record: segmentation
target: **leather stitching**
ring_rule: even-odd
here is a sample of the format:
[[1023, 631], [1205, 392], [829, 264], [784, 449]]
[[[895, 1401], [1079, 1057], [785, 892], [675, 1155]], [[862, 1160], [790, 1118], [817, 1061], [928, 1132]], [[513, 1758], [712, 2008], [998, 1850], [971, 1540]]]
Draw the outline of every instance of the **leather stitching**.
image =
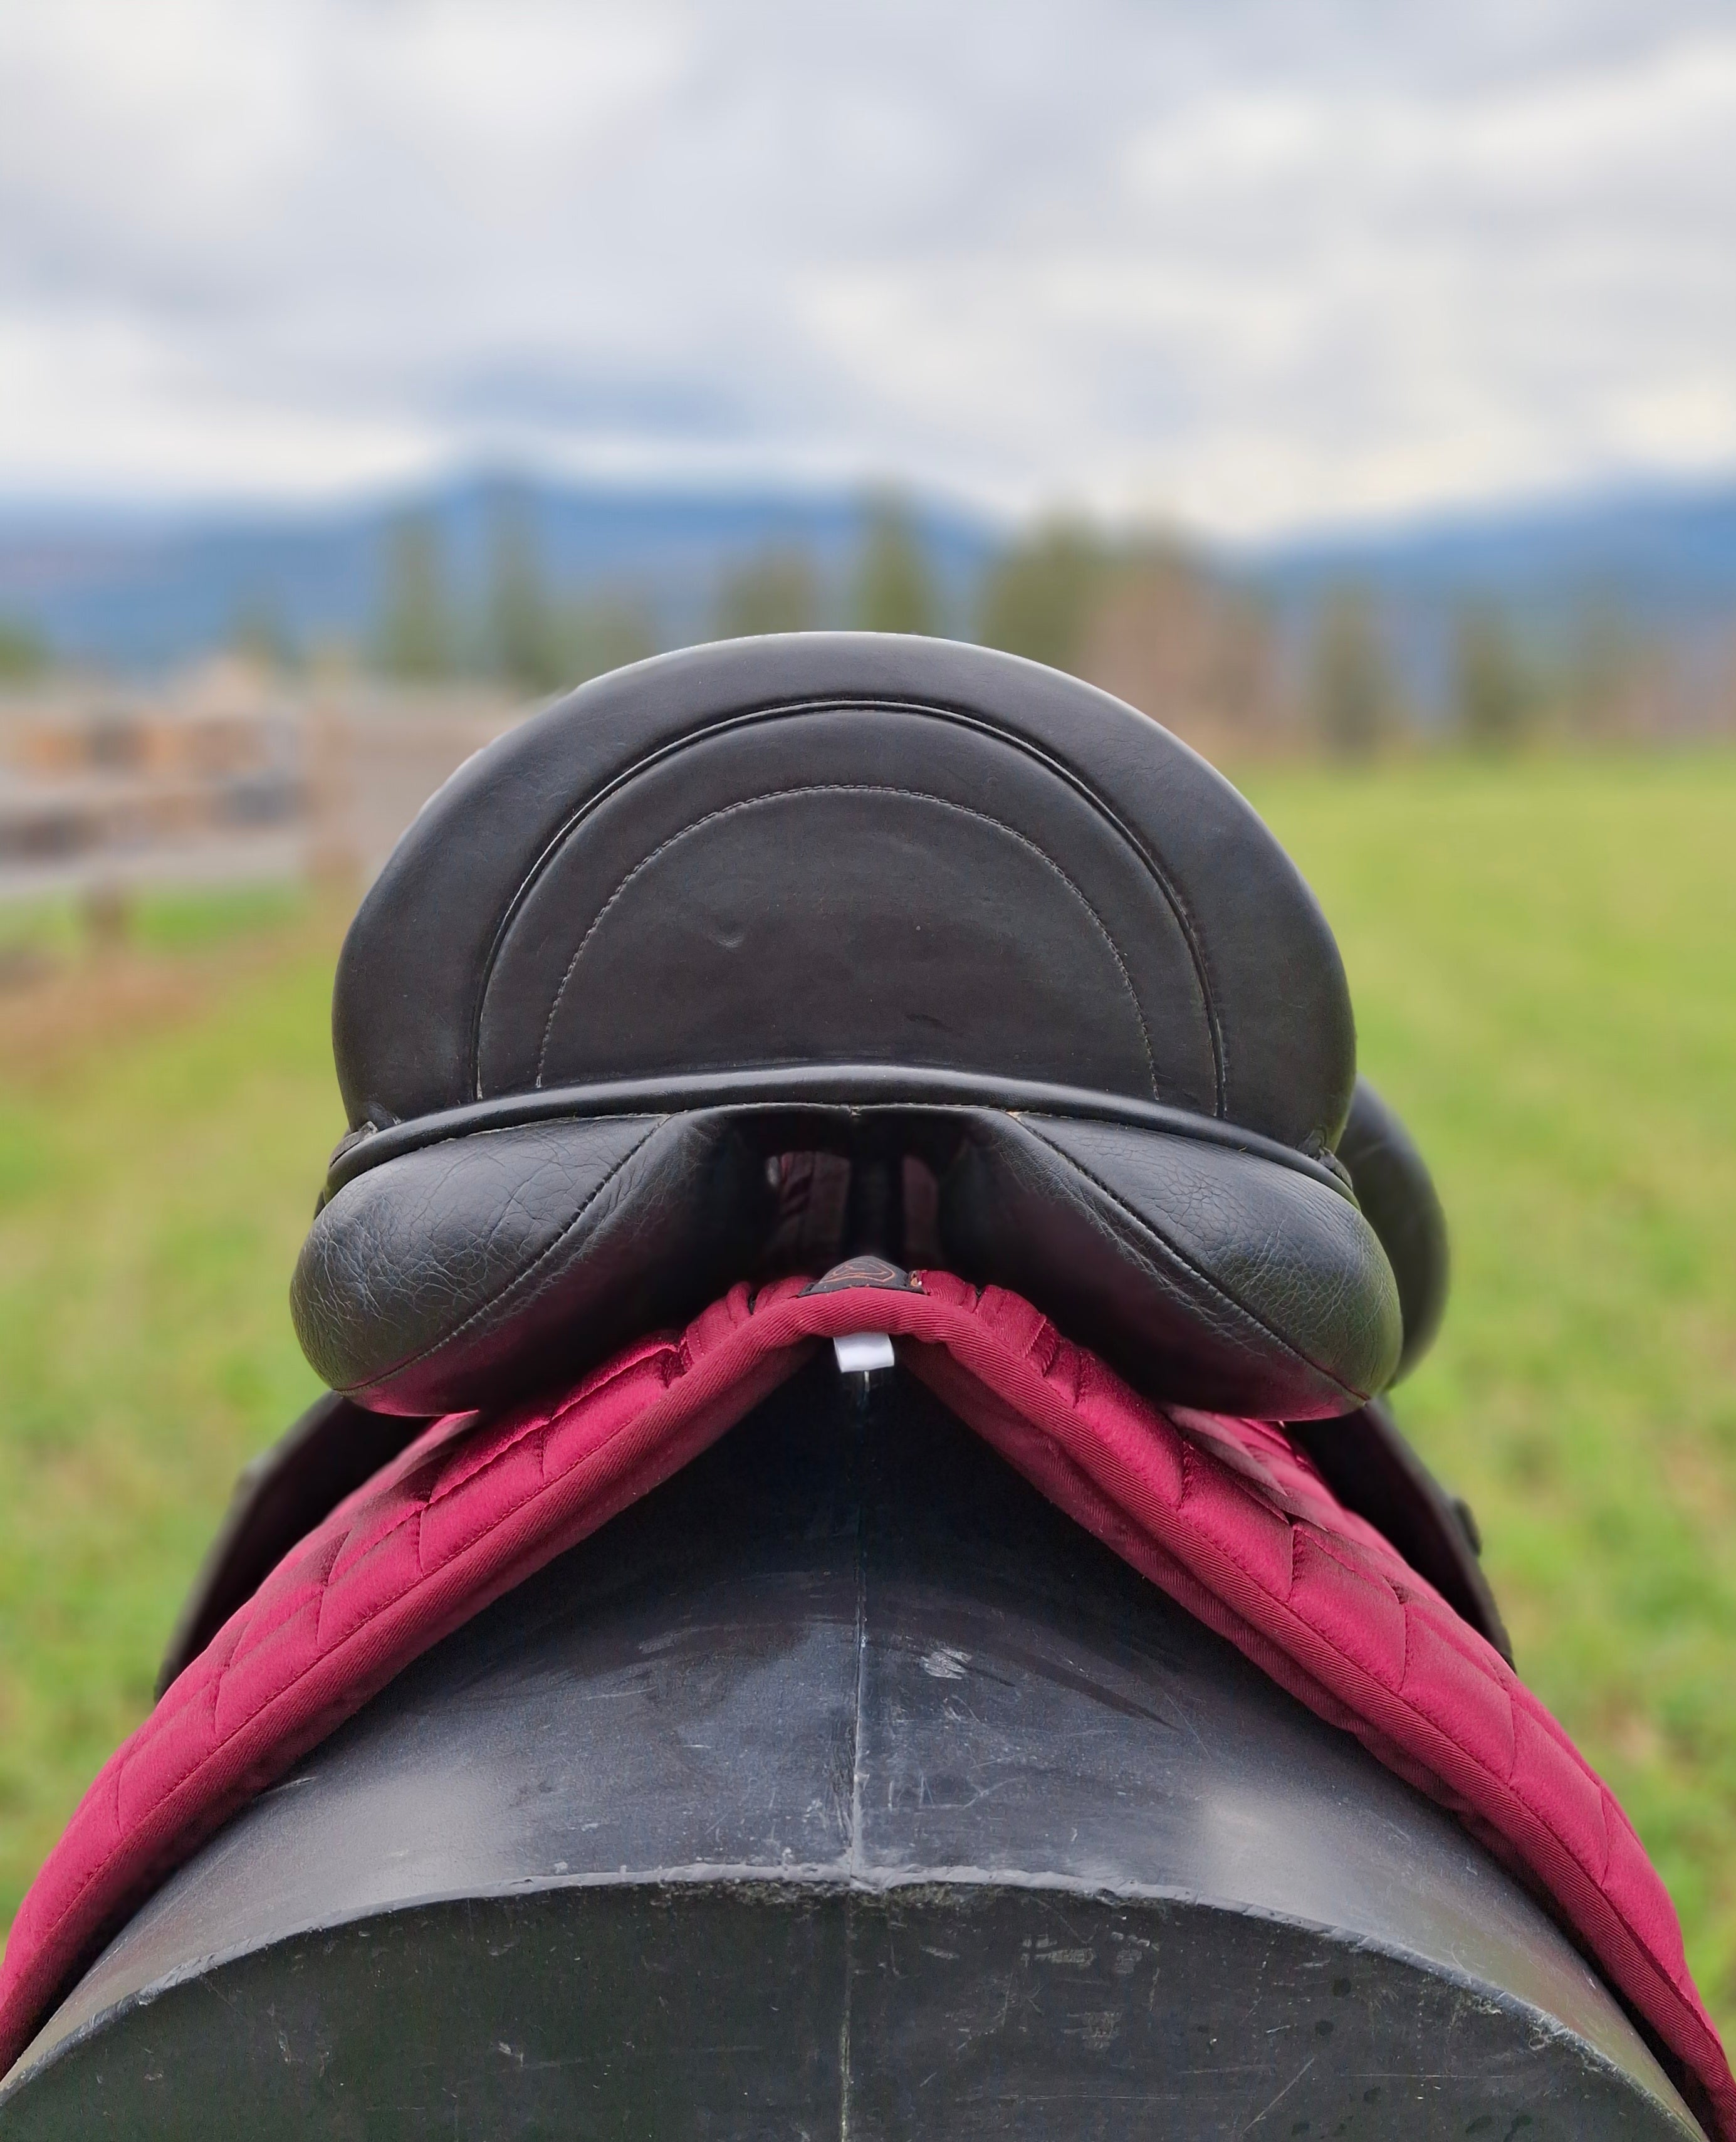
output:
[[831, 794], [853, 794], [900, 797], [951, 811], [999, 831], [1036, 856], [1083, 906], [1109, 950], [1122, 980], [1139, 1028], [1154, 1100], [1160, 1095], [1149, 1028], [1126, 961], [1114, 936], [1088, 898], [1053, 856], [1031, 837], [991, 815], [941, 797], [894, 784], [836, 782], [809, 784], [767, 792], [711, 811], [677, 830], [643, 857], [616, 885], [587, 928], [570, 960], [552, 999], [541, 1039], [534, 1084], [541, 1088], [554, 1024], [583, 953], [609, 913], [634, 880], [667, 851], [693, 832], [739, 813], [792, 797]]

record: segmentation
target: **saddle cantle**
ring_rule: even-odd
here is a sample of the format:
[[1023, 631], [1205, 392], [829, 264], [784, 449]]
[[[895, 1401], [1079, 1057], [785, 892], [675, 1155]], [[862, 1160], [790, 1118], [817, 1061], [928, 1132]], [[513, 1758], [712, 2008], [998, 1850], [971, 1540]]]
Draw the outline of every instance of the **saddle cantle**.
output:
[[294, 1277], [293, 1306], [304, 1349], [328, 1384], [374, 1410], [430, 1415], [568, 1375], [649, 1326], [683, 1318], [736, 1278], [810, 1268], [861, 1246], [1024, 1292], [1153, 1396], [1277, 1419], [1349, 1414], [1388, 1384], [1407, 1352], [1404, 1291], [1337, 1154], [1357, 1083], [1349, 994], [1331, 932], [1290, 859], [1230, 785], [1158, 726], [1095, 689], [1028, 663], [973, 647], [894, 636], [810, 634], [714, 645], [646, 663], [589, 684], [478, 754], [427, 805], [361, 906], [341, 956], [333, 1010], [338, 1070], [351, 1123]]

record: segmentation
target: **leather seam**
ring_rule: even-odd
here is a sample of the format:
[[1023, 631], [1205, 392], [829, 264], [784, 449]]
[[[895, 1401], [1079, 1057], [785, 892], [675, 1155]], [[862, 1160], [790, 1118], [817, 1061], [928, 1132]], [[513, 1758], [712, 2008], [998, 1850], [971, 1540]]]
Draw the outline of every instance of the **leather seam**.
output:
[[344, 1395], [377, 1389], [384, 1382], [416, 1367], [460, 1337], [473, 1325], [496, 1309], [506, 1296], [521, 1286], [544, 1262], [559, 1251], [597, 1200], [669, 1119], [661, 1118], [652, 1125], [597, 1182], [560, 1231], [530, 1261], [495, 1290], [489, 1297], [458, 1323], [413, 1353], [372, 1374], [361, 1382], [344, 1388]]
[[1059, 1145], [1052, 1142], [1027, 1122], [1020, 1126], [1032, 1138], [1093, 1186], [1117, 1212], [1149, 1239], [1155, 1241], [1211, 1293], [1256, 1325], [1295, 1360], [1306, 1365], [1339, 1392], [1366, 1404], [1372, 1395], [1349, 1384], [1284, 1335], [1258, 1312], [1225, 1286], [1151, 1222], [1146, 1219], [1097, 1176]]
[[[831, 794], [857, 794], [900, 797], [952, 811], [999, 831], [1038, 857], [1087, 912], [1117, 965], [1138, 1025], [1154, 1102], [1160, 1097], [1149, 1027], [1124, 956], [1112, 931], [1087, 896], [1049, 853], [1028, 835], [984, 812], [927, 792], [887, 783], [833, 782], [806, 784], [767, 792], [715, 809], [677, 829], [633, 866], [604, 901], [575, 948], [552, 999], [541, 1039], [534, 1085], [541, 1089], [555, 1022], [582, 955], [612, 908], [638, 876], [688, 835], [737, 813], [792, 797]], [[1209, 1025], [1211, 1009], [1209, 990], [1205, 991]]]

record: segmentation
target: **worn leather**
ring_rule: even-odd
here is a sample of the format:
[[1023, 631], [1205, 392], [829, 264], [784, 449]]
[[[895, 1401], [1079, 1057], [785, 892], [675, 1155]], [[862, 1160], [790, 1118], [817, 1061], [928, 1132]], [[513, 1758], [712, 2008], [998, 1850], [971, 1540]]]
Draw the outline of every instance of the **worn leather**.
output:
[[[813, 1104], [812, 1147], [850, 1152], [858, 1186], [913, 1153], [945, 1179], [940, 1218], [949, 1251], [971, 1273], [1024, 1289], [1159, 1398], [1296, 1419], [1353, 1409], [1385, 1384], [1401, 1358], [1398, 1293], [1377, 1236], [1324, 1168], [1353, 1101], [1355, 1039], [1343, 968], [1326, 923], [1285, 852], [1232, 787], [1156, 723], [1072, 679], [985, 650], [898, 636], [804, 634], [689, 650], [592, 683], [478, 753], [424, 809], [361, 906], [341, 956], [333, 1013], [336, 1060], [357, 1145], [302, 1254], [292, 1298], [303, 1347], [333, 1387], [372, 1407], [412, 1414], [469, 1406], [579, 1370], [638, 1329], [685, 1313], [726, 1281], [777, 1270], [766, 1168], [804, 1139], [767, 1145], [767, 1109], [737, 1106], [745, 1073]], [[587, 1113], [451, 1136], [370, 1162], [365, 1138], [476, 1105], [680, 1079], [683, 1113]], [[994, 1108], [875, 1110], [874, 1153], [854, 1152], [849, 1067], [969, 1084], [973, 1074], [1076, 1097], [1053, 1120]], [[851, 1194], [846, 1213], [870, 1233], [831, 1247], [918, 1253], [884, 1232], [890, 1201]], [[1140, 1111], [1201, 1126], [1192, 1139], [1126, 1120]]]
[[723, 1270], [761, 1269], [779, 1216], [765, 1157], [792, 1144], [914, 1151], [940, 1163], [940, 1240], [971, 1277], [1027, 1291], [1101, 1343], [1142, 1389], [1275, 1418], [1345, 1411], [1382, 1385], [1398, 1350], [1398, 1297], [1377, 1239], [1349, 1198], [1321, 1182], [1234, 1149], [1117, 1125], [973, 1109], [718, 1109], [694, 1114], [559, 1120], [450, 1140], [392, 1159], [341, 1188], [320, 1212], [297, 1266], [291, 1302], [304, 1350], [333, 1388], [378, 1409], [417, 1414], [477, 1404], [534, 1384], [629, 1333], [683, 1313]]
[[309, 1361], [333, 1389], [378, 1411], [422, 1415], [499, 1400], [574, 1360], [595, 1360], [638, 1333], [692, 1312], [733, 1270], [742, 1232], [770, 1224], [763, 1163], [717, 1113], [525, 1126], [428, 1147], [357, 1178], [322, 1209], [301, 1252], [290, 1293], [296, 1329]]
[[[160, 1693], [287, 1552], [416, 1433], [418, 1419], [370, 1411], [329, 1393], [239, 1478], [230, 1508], [179, 1618], [160, 1674]], [[1369, 1523], [1511, 1663], [1512, 1645], [1481, 1563], [1469, 1514], [1434, 1479], [1383, 1404], [1378, 1401], [1327, 1419], [1291, 1419], [1286, 1431], [1308, 1454], [1344, 1506]], [[1347, 1137], [1358, 1191], [1394, 1272], [1405, 1328], [1401, 1365], [1412, 1362], [1438, 1320], [1446, 1289], [1445, 1228], [1423, 1162], [1390, 1109], [1379, 1103], [1378, 1138]], [[995, 1233], [987, 1215], [969, 1208], [970, 1167], [952, 1170], [962, 1140], [956, 1116], [871, 1109], [829, 1112], [832, 1144], [846, 1154], [865, 1126], [898, 1120], [899, 1133], [874, 1141], [886, 1149], [914, 1151], [948, 1179], [954, 1241], [989, 1234], [984, 1270], [1012, 1271], [1018, 1242]], [[747, 1171], [748, 1202], [736, 1216], [738, 1252], [748, 1255], [763, 1240], [767, 1257], [801, 1270], [827, 1263], [842, 1240], [812, 1210], [806, 1179], [793, 1187], [804, 1202], [798, 1225], [775, 1209], [769, 1236], [759, 1178]], [[341, 1297], [327, 1301], [326, 1316], [372, 1328], [363, 1305], [376, 1285], [393, 1286], [392, 1273], [373, 1274], [359, 1239], [343, 1251], [327, 1244], [328, 1270], [343, 1268]], [[1411, 1183], [1434, 1209], [1426, 1228], [1413, 1228], [1403, 1173], [1368, 1189], [1367, 1154], [1389, 1155], [1398, 1148]], [[1184, 1224], [1171, 1223], [1176, 1239], [1146, 1248], [1191, 1284], [1196, 1261], [1211, 1247]], [[817, 1110], [774, 1126], [754, 1116], [754, 1140], [764, 1151], [818, 1138]], [[1135, 1382], [1150, 1380], [1155, 1360], [1138, 1331], [1126, 1331], [1114, 1342]], [[918, 1249], [918, 1216], [901, 1215], [905, 1256], [920, 1262], [940, 1256], [939, 1235]], [[358, 1199], [327, 1222], [328, 1230], [372, 1228], [369, 1203]], [[1058, 1294], [1069, 1281], [1063, 1262], [1053, 1256], [1033, 1291]], [[1376, 1098], [1359, 1078], [1350, 1126], [1368, 1125]], [[1197, 1359], [1197, 1335], [1186, 1305], [1187, 1358]], [[976, 1169], [993, 1138], [979, 1134], [972, 1152]], [[1143, 1282], [1132, 1290], [1136, 1307], [1149, 1301], [1154, 1289]], [[1280, 1226], [1292, 1226], [1295, 1212], [1287, 1201], [1278, 1206]], [[1112, 1244], [1123, 1224], [1112, 1211], [1104, 1217]], [[1135, 1256], [1148, 1222], [1122, 1245]], [[373, 1242], [392, 1254], [394, 1237], [389, 1230]], [[841, 1226], [849, 1203], [847, 1191], [833, 1217]], [[477, 1305], [454, 1303], [457, 1323]], [[1426, 1320], [1419, 1340], [1411, 1318], [1419, 1312]], [[851, 1161], [836, 1158], [847, 1184]]]
[[1448, 1236], [1445, 1216], [1428, 1166], [1397, 1113], [1364, 1078], [1359, 1077], [1336, 1154], [1350, 1174], [1359, 1204], [1383, 1244], [1397, 1283], [1403, 1322], [1403, 1342], [1393, 1378], [1395, 1382], [1411, 1371], [1434, 1340], [1444, 1312], [1450, 1277]]
[[[1111, 1083], [1196, 1108], [1310, 1151], [1330, 1146], [1345, 1119], [1355, 1070], [1349, 994], [1332, 934], [1293, 864], [1235, 790], [1174, 736], [1111, 696], [1042, 666], [984, 649], [905, 635], [806, 633], [693, 648], [596, 679], [476, 754], [421, 812], [362, 902], [341, 956], [333, 1009], [338, 1071], [352, 1125], [419, 1117], [517, 1086], [686, 1069], [694, 1046], [748, 1064], [845, 1057], [839, 1034], [803, 1024], [805, 1000], [817, 990], [847, 1014], [873, 1011], [867, 1031], [888, 1059], [1006, 1071], [1004, 1045], [1041, 1052], [1063, 1083]], [[1009, 988], [1048, 1006], [1043, 1031], [1008, 1031], [1001, 1014]], [[696, 1033], [688, 980], [712, 1004]], [[1066, 1075], [1070, 1044], [1086, 1075]]]
[[1343, 1414], [1385, 1386], [1403, 1339], [1397, 1291], [1379, 1242], [1354, 1204], [1326, 1187], [1256, 1157], [1116, 1125], [984, 1111], [974, 1117], [959, 1156], [941, 1182], [940, 1236], [949, 1261], [965, 1276], [1009, 1287], [1044, 1304], [1058, 1321], [1148, 1391], [1190, 1389], [1190, 1403], [1265, 1419]]
[[1213, 1113], [1220, 1085], [1208, 994], [1188, 933], [1162, 881], [1097, 806], [1014, 744], [912, 709], [870, 706], [816, 708], [693, 740], [602, 800], [539, 866], [501, 933], [484, 985], [477, 1029], [477, 1088], [484, 1096], [592, 1080], [777, 1064], [911, 1063], [1063, 1083]]

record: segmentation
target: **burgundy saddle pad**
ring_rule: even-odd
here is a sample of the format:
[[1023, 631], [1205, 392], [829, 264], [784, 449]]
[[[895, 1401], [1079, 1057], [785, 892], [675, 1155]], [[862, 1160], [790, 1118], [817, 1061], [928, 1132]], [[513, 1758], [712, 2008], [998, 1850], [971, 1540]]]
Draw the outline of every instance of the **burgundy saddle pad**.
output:
[[0, 1975], [0, 2067], [15, 2059], [72, 1977], [143, 1897], [224, 1820], [431, 1645], [692, 1459], [810, 1356], [816, 1341], [865, 1328], [893, 1335], [899, 1362], [1057, 1504], [1320, 1715], [1456, 1815], [1551, 1906], [1625, 2001], [1710, 2132], [1736, 2142], [1736, 2081], [1686, 1967], [1679, 1924], [1664, 1887], [1615, 1799], [1514, 1671], [1367, 1523], [1345, 1510], [1280, 1428], [1150, 1403], [1019, 1297], [930, 1271], [905, 1286], [737, 1286], [679, 1334], [646, 1338], [554, 1399], [439, 1419], [295, 1547], [186, 1670], [96, 1779], [19, 1911]]

